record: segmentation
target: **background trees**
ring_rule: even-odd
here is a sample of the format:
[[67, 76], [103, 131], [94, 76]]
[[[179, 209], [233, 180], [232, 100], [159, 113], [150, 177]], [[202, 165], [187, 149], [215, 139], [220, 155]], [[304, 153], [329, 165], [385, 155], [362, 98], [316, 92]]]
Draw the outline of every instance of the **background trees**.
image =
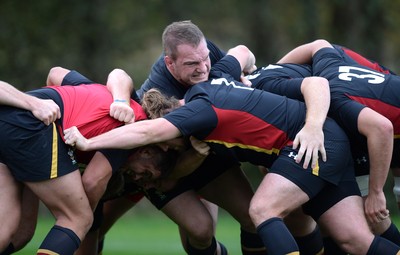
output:
[[173, 21], [190, 19], [202, 29], [206, 36], [226, 50], [238, 44], [246, 44], [256, 54], [258, 65], [275, 62], [285, 53], [297, 45], [321, 38], [352, 48], [396, 71], [399, 64], [400, 49], [396, 47], [400, 39], [397, 35], [400, 23], [396, 14], [400, 6], [400, 2], [385, 0], [338, 0], [324, 1], [302, 0], [260, 0], [246, 1], [234, 0], [194, 1], [172, 0], [120, 0], [116, 1], [96, 0], [77, 1], [43, 0], [30, 1], [2, 0], [0, 4], [0, 79], [8, 82], [23, 90], [34, 88], [44, 85], [47, 73], [52, 66], [61, 66], [71, 69], [76, 69], [95, 81], [104, 82], [109, 71], [116, 67], [124, 69], [134, 78], [136, 87], [139, 87], [146, 77], [152, 64], [161, 52], [161, 34], [165, 26]]

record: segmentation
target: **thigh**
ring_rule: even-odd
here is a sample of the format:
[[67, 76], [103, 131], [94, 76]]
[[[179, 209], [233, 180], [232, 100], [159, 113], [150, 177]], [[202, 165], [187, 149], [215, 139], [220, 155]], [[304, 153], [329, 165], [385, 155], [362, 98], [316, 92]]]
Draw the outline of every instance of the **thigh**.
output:
[[[83, 187], [79, 170], [73, 172], [54, 179], [37, 182], [27, 182], [26, 184], [43, 202], [56, 218], [58, 225], [73, 229], [80, 229], [88, 224], [88, 219], [91, 219], [93, 214]], [[82, 235], [85, 233], [77, 233]]]
[[323, 232], [334, 238], [339, 243], [355, 243], [368, 248], [374, 237], [369, 228], [364, 214], [362, 197], [358, 196], [350, 196], [341, 200], [319, 217], [318, 223]]
[[257, 226], [267, 219], [274, 217], [279, 217], [284, 218], [290, 212], [296, 209], [309, 200], [308, 195], [299, 187], [294, 183], [281, 175], [274, 173], [268, 173], [258, 187], [251, 202], [251, 207], [253, 222]]
[[196, 233], [205, 232], [203, 231], [210, 233], [211, 237], [213, 234], [213, 220], [208, 210], [200, 200], [197, 194], [192, 190], [183, 193], [175, 197], [164, 206], [161, 210], [172, 220], [187, 232], [188, 234], [197, 235]]
[[205, 198], [223, 208], [233, 216], [241, 225], [241, 227], [249, 231], [254, 231], [254, 225], [251, 220], [248, 212], [251, 200], [254, 194], [254, 192], [247, 178], [239, 166], [234, 166], [226, 171], [220, 176], [210, 182], [198, 192]]
[[7, 166], [2, 163], [0, 163], [0, 218], [2, 229], [8, 229], [12, 232], [16, 231], [20, 220], [21, 214], [21, 203], [22, 189], [22, 185], [16, 181], [11, 174]]

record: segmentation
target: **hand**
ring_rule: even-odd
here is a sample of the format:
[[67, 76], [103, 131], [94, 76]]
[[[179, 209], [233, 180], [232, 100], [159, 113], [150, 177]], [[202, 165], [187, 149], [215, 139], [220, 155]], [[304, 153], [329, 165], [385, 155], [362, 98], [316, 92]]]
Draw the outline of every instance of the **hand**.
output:
[[209, 145], [206, 143], [192, 136], [190, 136], [190, 141], [192, 146], [200, 155], [205, 156], [205, 157], [209, 155], [210, 149]]
[[86, 138], [81, 134], [76, 126], [74, 126], [72, 127], [64, 130], [64, 139], [66, 144], [72, 146], [76, 147], [78, 150], [85, 151], [87, 147], [88, 142]]
[[303, 166], [304, 169], [308, 168], [311, 158], [312, 160], [311, 166], [312, 168], [316, 167], [318, 159], [320, 153], [323, 161], [326, 161], [326, 153], [324, 145], [324, 134], [322, 129], [306, 124], [299, 132], [296, 136], [293, 145], [293, 149], [295, 149], [300, 145], [299, 151], [295, 162], [300, 163], [305, 154]]
[[245, 86], [250, 87], [252, 86], [252, 82], [251, 84], [250, 80], [248, 80], [246, 76], [242, 75], [241, 74], [240, 80], [241, 78], [241, 81]]
[[365, 214], [367, 219], [369, 223], [375, 224], [380, 222], [388, 218], [390, 214], [389, 215], [389, 210], [386, 209], [386, 199], [384, 194], [383, 191], [382, 191], [375, 194], [370, 192], [365, 201]]
[[128, 123], [133, 123], [134, 121], [134, 112], [133, 110], [127, 102], [113, 102], [110, 106], [110, 116], [117, 120], [121, 122]]
[[38, 99], [38, 101], [37, 102], [33, 104], [33, 108], [31, 111], [34, 116], [38, 119], [42, 121], [45, 125], [49, 125], [58, 119], [61, 118], [61, 114], [59, 106], [52, 100], [50, 99]]

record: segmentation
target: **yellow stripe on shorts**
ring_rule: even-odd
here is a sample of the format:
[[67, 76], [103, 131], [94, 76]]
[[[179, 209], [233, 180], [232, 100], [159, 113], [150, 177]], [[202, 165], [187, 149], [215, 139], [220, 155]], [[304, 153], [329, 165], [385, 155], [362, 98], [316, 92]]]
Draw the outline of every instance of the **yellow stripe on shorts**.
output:
[[37, 254], [44, 255], [59, 255], [61, 254], [45, 249], [38, 249]]
[[58, 161], [58, 136], [57, 129], [55, 123], [52, 123], [53, 127], [53, 131], [52, 148], [52, 157], [51, 168], [50, 179], [55, 178], [57, 177]]

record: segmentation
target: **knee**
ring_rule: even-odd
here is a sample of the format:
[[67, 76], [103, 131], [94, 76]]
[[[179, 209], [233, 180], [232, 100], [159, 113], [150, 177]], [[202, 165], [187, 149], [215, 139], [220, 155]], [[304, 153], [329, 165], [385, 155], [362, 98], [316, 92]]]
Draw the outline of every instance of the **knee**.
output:
[[211, 241], [214, 236], [214, 229], [213, 224], [211, 220], [207, 221], [200, 222], [196, 221], [196, 224], [191, 225], [190, 227], [185, 230], [188, 239], [191, 244], [197, 247], [202, 247], [200, 246], [206, 247], [209, 245]]
[[252, 200], [251, 204], [250, 202], [249, 213], [250, 217], [254, 225], [257, 226], [269, 218], [267, 209], [263, 204], [258, 202], [259, 201], [254, 201]]

